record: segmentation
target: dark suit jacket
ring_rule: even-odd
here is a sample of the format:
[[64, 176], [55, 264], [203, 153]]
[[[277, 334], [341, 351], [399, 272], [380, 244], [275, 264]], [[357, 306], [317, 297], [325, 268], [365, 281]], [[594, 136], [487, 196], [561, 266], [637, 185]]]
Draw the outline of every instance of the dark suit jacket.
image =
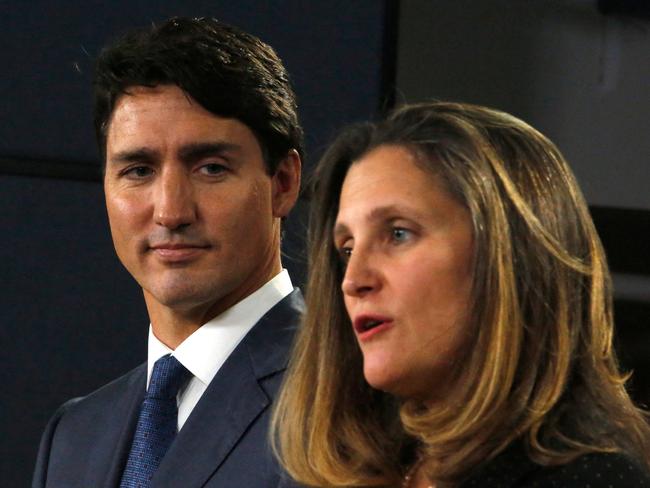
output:
[[460, 488], [621, 488], [650, 487], [650, 473], [626, 456], [621, 454], [600, 453], [586, 454], [565, 465], [544, 467], [533, 463], [519, 445], [515, 443], [462, 484]]
[[[215, 487], [224, 488], [233, 487], [264, 488], [291, 485], [282, 474], [268, 446], [268, 432], [271, 404], [281, 382], [294, 332], [304, 305], [300, 292], [296, 289], [263, 316], [245, 337], [225, 362], [197, 404], [161, 463], [152, 480], [152, 487]], [[32, 488], [113, 488], [118, 486], [130, 446], [146, 385], [146, 363], [86, 397], [69, 401], [57, 411], [47, 426], [41, 441]]]

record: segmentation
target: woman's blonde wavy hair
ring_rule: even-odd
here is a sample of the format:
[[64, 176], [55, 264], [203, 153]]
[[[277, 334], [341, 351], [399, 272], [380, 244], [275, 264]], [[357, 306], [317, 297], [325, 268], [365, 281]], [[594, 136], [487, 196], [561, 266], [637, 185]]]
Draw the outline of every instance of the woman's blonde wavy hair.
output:
[[[355, 125], [342, 133], [324, 155], [315, 171], [309, 235], [309, 274], [306, 315], [297, 337], [286, 380], [274, 412], [272, 438], [275, 451], [290, 475], [308, 486], [398, 486], [415, 448], [423, 453], [429, 475], [442, 486], [454, 486], [514, 442], [522, 442], [530, 459], [543, 465], [562, 464], [588, 452], [623, 452], [650, 468], [650, 430], [644, 413], [633, 405], [624, 387], [627, 376], [620, 373], [612, 345], [613, 331], [611, 282], [604, 253], [583, 197], [569, 167], [554, 144], [529, 125], [506, 113], [468, 104], [434, 102], [400, 107], [380, 123]], [[340, 287], [344, 273], [331, 238], [342, 184], [349, 166], [371, 150], [382, 145], [396, 145], [412, 150], [422, 168], [438, 176], [471, 213], [475, 243], [473, 300], [469, 343], [449, 375], [449, 389], [440, 403], [426, 407], [413, 400], [399, 400], [371, 388], [363, 378], [362, 357], [345, 310]]]

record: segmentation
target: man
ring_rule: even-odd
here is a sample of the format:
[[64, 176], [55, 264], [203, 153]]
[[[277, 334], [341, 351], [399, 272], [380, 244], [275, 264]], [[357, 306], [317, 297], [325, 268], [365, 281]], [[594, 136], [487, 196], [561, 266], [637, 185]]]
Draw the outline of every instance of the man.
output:
[[280, 384], [294, 328], [303, 302], [280, 263], [280, 223], [295, 203], [300, 185], [302, 131], [296, 113], [295, 98], [284, 67], [271, 48], [252, 36], [215, 20], [174, 18], [157, 27], [132, 33], [103, 51], [97, 63], [95, 85], [95, 126], [105, 164], [104, 187], [112, 238], [119, 259], [142, 287], [150, 321], [148, 362], [84, 398], [71, 400], [60, 408], [46, 428], [39, 451], [33, 486], [53, 488], [139, 486], [198, 487], [272, 487], [286, 482], [269, 449], [267, 430], [273, 398]]

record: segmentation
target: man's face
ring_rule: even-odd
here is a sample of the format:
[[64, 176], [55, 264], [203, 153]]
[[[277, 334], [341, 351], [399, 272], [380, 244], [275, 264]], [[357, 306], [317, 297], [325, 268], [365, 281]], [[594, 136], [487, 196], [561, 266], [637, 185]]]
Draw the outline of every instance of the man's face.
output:
[[143, 288], [150, 314], [152, 307], [162, 306], [206, 321], [253, 292], [280, 270], [279, 247], [279, 218], [286, 215], [295, 201], [294, 189], [286, 190], [298, 181], [283, 162], [275, 176], [268, 175], [259, 143], [250, 129], [238, 120], [222, 118], [211, 114], [176, 86], [163, 85], [154, 88], [134, 87], [116, 103], [107, 134], [105, 188], [106, 203], [114, 245], [121, 262]]

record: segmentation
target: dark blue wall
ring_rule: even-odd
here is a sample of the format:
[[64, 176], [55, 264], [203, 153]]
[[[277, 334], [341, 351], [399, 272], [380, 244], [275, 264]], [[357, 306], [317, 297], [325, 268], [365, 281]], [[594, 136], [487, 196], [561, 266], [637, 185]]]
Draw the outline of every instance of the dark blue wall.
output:
[[[97, 170], [98, 159], [91, 126], [91, 94], [92, 62], [99, 48], [110, 38], [127, 29], [176, 15], [214, 16], [252, 32], [276, 48], [293, 77], [306, 133], [309, 168], [338, 127], [345, 123], [375, 116], [380, 105], [386, 64], [383, 45], [388, 2], [374, 0], [272, 1], [179, 1], [53, 2], [41, 0], [28, 2], [0, 1], [0, 67], [0, 121], [0, 298], [0, 372], [3, 376], [3, 390], [0, 401], [0, 486], [28, 486], [39, 436], [49, 416], [63, 400], [87, 393], [145, 359], [147, 320], [140, 291], [113, 254]], [[289, 257], [287, 264], [301, 282], [303, 270], [301, 236], [304, 230], [304, 205], [289, 222], [285, 250]]]

